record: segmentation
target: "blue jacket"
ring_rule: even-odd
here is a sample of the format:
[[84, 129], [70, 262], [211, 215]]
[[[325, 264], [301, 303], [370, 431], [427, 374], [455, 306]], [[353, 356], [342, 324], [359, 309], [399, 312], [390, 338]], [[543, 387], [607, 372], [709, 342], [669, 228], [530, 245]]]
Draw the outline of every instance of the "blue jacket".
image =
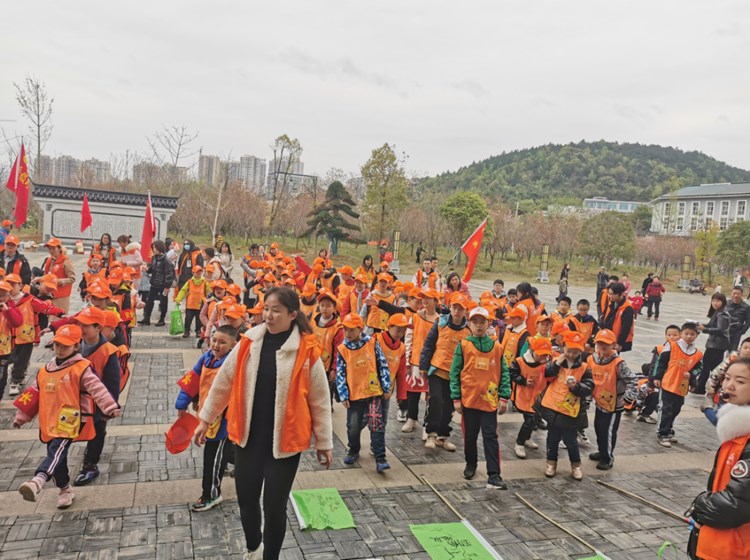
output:
[[[341, 402], [349, 400], [349, 390], [346, 379], [347, 373], [345, 361], [337, 348], [336, 370], [336, 385]], [[384, 393], [390, 393], [391, 389], [391, 379], [387, 361], [377, 341], [375, 344], [375, 350], [378, 374], [381, 386]], [[357, 350], [370, 340], [370, 335], [362, 334], [360, 340], [353, 342], [345, 339], [343, 343], [349, 350]]]
[[[216, 358], [210, 349], [201, 356], [191, 371], [200, 378], [203, 366], [214, 368], [220, 367], [229, 354], [228, 352], [223, 358]], [[191, 397], [181, 389], [177, 397], [175, 407], [178, 410], [186, 410], [192, 401], [198, 402], [198, 396]], [[227, 438], [227, 431], [226, 420], [222, 415], [221, 427], [214, 438], [208, 438], [209, 440], [214, 441]]]

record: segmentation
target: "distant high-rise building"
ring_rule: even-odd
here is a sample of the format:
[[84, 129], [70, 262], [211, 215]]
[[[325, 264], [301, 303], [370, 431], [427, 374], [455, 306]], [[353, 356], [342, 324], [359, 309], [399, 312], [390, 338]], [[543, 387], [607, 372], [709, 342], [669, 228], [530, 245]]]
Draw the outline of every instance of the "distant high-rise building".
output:
[[215, 185], [223, 178], [222, 175], [223, 167], [221, 159], [217, 156], [205, 155], [201, 155], [199, 159], [199, 170], [198, 174], [200, 183], [206, 185]]
[[141, 162], [133, 166], [133, 182], [138, 185], [142, 185], [149, 186], [157, 184], [179, 184], [187, 182], [188, 169], [180, 166], [175, 167], [166, 164], [162, 165], [146, 162]]
[[[309, 175], [289, 173], [279, 173], [269, 172], [266, 190], [266, 198], [271, 201], [274, 197], [274, 188], [279, 188], [279, 193], [283, 196], [297, 196], [306, 192], [311, 192], [315, 189], [320, 187], [320, 178], [313, 175]], [[278, 186], [276, 184], [278, 176]]]
[[304, 175], [304, 163], [300, 161], [293, 162], [289, 164], [289, 158], [282, 158], [280, 161], [273, 158], [268, 169], [269, 176], [272, 173], [286, 173], [298, 175]]
[[110, 163], [91, 158], [85, 162], [66, 155], [56, 157], [44, 156], [40, 158], [38, 169], [34, 175], [33, 180], [65, 186], [89, 186], [108, 182], [112, 179]]
[[238, 177], [246, 188], [257, 190], [262, 190], [266, 182], [267, 166], [266, 160], [250, 155], [245, 155], [240, 158]]

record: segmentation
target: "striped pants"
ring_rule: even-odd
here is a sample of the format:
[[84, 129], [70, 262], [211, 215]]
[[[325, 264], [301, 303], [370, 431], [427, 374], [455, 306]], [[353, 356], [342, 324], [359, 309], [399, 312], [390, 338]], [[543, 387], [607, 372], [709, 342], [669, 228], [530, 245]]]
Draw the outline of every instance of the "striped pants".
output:
[[215, 440], [207, 440], [204, 449], [203, 467], [202, 488], [202, 498], [205, 500], [212, 500], [221, 495], [221, 484], [227, 463], [227, 458], [225, 452], [225, 446], [230, 444], [226, 438]]
[[610, 413], [602, 410], [596, 406], [594, 424], [597, 440], [598, 450], [600, 454], [600, 462], [612, 464], [614, 460], [614, 451], [617, 440], [617, 434], [621, 420], [622, 410], [615, 411]]
[[72, 440], [65, 438], [55, 438], [47, 443], [47, 455], [35, 472], [35, 475], [45, 476], [47, 480], [53, 478], [57, 487], [62, 489], [69, 485], [70, 479], [67, 463], [67, 456]]

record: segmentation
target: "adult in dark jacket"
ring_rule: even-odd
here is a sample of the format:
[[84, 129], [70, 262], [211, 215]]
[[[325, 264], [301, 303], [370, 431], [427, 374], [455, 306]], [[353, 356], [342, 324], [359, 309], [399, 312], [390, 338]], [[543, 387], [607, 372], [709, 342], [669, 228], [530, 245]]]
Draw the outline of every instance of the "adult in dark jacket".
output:
[[742, 336], [750, 327], [750, 305], [743, 301], [743, 291], [741, 287], [736, 287], [732, 289], [731, 298], [727, 305], [726, 309], [730, 316], [731, 320], [729, 332], [730, 343], [729, 344], [729, 350], [734, 352], [738, 347]]
[[152, 244], [153, 257], [151, 262], [146, 269], [151, 278], [151, 286], [145, 307], [143, 319], [138, 323], [141, 325], [150, 325], [150, 319], [154, 304], [158, 299], [160, 306], [160, 319], [154, 326], [164, 326], [168, 303], [168, 294], [175, 277], [175, 272], [171, 263], [166, 257], [166, 247], [164, 241], [158, 240]]
[[721, 442], [707, 486], [707, 490], [696, 497], [688, 513], [696, 523], [688, 543], [688, 551], [692, 559], [721, 560], [728, 558], [750, 558], [750, 359], [738, 358], [727, 370], [722, 389], [727, 395], [727, 402], [718, 413], [717, 434]]
[[653, 280], [654, 273], [648, 273], [647, 277], [643, 280], [642, 285], [641, 294], [645, 294], [646, 289], [648, 286]]
[[601, 266], [597, 274], [596, 301], [597, 303], [600, 300], [602, 291], [605, 289], [609, 280], [609, 275], [608, 275], [604, 266]]
[[192, 240], [186, 239], [183, 245], [183, 249], [179, 256], [177, 266], [177, 272], [178, 288], [183, 286], [193, 275], [192, 271], [194, 266], [199, 266], [204, 267], [204, 260], [200, 250], [194, 244]]
[[635, 313], [627, 297], [625, 290], [625, 286], [619, 282], [612, 282], [608, 288], [608, 304], [607, 312], [602, 322], [602, 327], [610, 330], [614, 332], [617, 338], [616, 348], [620, 353], [632, 350], [632, 344]]
[[698, 324], [699, 331], [708, 335], [703, 356], [703, 369], [696, 383], [695, 394], [705, 394], [705, 386], [712, 370], [723, 361], [725, 353], [729, 348], [729, 330], [731, 319], [729, 314], [726, 310], [727, 304], [726, 296], [720, 293], [716, 293], [712, 296], [709, 314], [710, 321], [706, 324]]
[[31, 268], [25, 256], [18, 252], [19, 240], [15, 235], [8, 235], [5, 240], [5, 249], [0, 254], [0, 265], [6, 272], [6, 274], [19, 274], [24, 285], [29, 285], [31, 281]]

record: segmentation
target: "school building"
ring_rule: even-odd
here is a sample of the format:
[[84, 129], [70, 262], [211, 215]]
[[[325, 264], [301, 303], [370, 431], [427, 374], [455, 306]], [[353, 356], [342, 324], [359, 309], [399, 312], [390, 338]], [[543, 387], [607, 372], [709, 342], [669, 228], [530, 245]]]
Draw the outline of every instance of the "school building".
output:
[[717, 225], [720, 230], [725, 230], [732, 224], [747, 219], [748, 200], [750, 200], [750, 183], [718, 183], [684, 187], [673, 193], [663, 195], [650, 202], [653, 208], [651, 231], [661, 235], [691, 235], [695, 232]]

